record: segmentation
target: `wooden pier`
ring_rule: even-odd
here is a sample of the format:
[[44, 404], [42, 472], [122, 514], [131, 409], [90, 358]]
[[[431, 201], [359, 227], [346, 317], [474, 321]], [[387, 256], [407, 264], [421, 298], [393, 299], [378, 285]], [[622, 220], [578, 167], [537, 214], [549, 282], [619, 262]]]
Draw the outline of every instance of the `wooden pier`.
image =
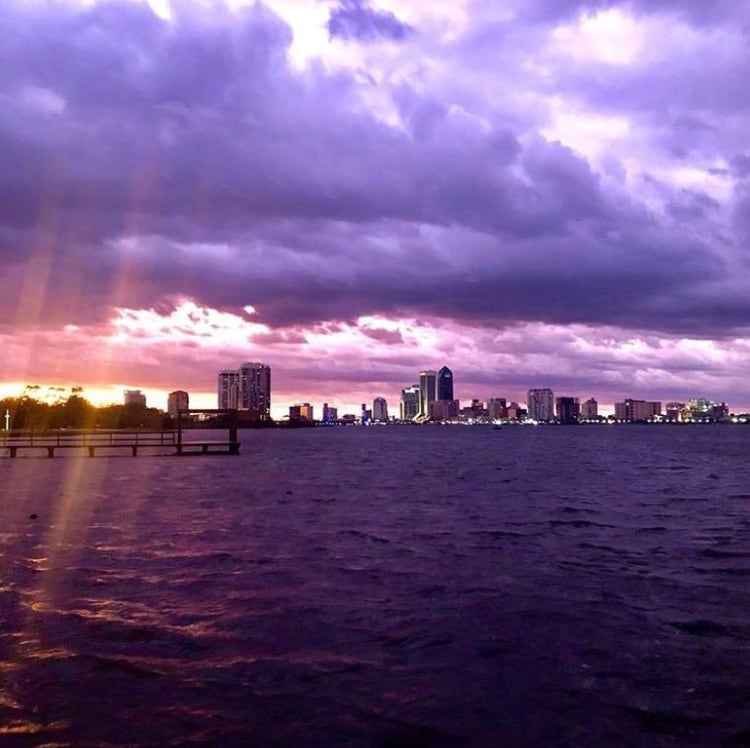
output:
[[[16, 458], [20, 452], [40, 453], [50, 458], [63, 451], [82, 450], [90, 457], [122, 450], [134, 457], [145, 452], [153, 454], [156, 449], [180, 456], [201, 455], [238, 455], [240, 448], [238, 437], [236, 411], [216, 410], [190, 410], [177, 413], [176, 428], [160, 430], [70, 430], [35, 432], [31, 431], [12, 431], [0, 432], [0, 450], [11, 458]], [[199, 440], [185, 438], [185, 417], [193, 414], [223, 415], [229, 437], [225, 440]]]

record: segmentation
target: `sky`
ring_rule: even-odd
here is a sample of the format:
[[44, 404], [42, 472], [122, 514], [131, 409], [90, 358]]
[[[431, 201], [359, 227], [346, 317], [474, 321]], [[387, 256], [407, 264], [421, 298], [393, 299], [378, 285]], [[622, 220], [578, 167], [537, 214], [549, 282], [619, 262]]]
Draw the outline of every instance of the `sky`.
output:
[[0, 394], [18, 394], [25, 384], [80, 386], [93, 401], [120, 401], [123, 388], [142, 388], [153, 406], [164, 407], [168, 390], [186, 389], [197, 407], [215, 406], [216, 372], [255, 360], [272, 366], [274, 415], [296, 401], [337, 404], [343, 413], [383, 395], [395, 411], [401, 389], [416, 382], [419, 369], [451, 367], [460, 399], [498, 397], [523, 401], [530, 386], [609, 403], [629, 397], [677, 401], [699, 396], [727, 402], [733, 411], [750, 410], [750, 94], [750, 4], [733, 0], [384, 0], [156, 1], [2, 0], [0, 12]]

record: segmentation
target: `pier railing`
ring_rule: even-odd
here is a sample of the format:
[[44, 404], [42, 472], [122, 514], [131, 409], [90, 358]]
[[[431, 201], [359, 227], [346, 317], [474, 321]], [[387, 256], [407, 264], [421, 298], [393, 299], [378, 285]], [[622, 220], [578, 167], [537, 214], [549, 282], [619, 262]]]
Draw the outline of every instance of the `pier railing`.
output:
[[[100, 450], [129, 450], [134, 457], [144, 450], [165, 449], [176, 455], [239, 454], [240, 443], [237, 437], [236, 411], [183, 411], [178, 415], [176, 428], [157, 430], [108, 430], [10, 431], [0, 432], [0, 451], [14, 459], [22, 451], [46, 453], [51, 459], [60, 450], [85, 450], [91, 458]], [[228, 440], [186, 440], [183, 427], [190, 428], [184, 421], [184, 416], [195, 412], [227, 415], [228, 421]]]

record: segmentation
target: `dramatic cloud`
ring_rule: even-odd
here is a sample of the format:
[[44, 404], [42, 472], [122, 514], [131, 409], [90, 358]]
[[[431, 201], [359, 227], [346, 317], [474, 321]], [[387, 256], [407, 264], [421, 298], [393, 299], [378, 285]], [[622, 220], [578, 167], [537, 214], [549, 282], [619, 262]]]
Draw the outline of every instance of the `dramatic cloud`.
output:
[[[479, 396], [507, 386], [517, 395], [546, 375], [550, 385], [604, 393], [670, 392], [689, 375], [693, 386], [750, 405], [750, 389], [731, 367], [744, 364], [750, 319], [750, 143], [747, 136], [750, 13], [743, 3], [469, 0], [427, 8], [414, 0], [223, 4], [174, 3], [170, 15], [135, 0], [33, 3], [7, 0], [0, 11], [0, 254], [0, 335], [15, 357], [6, 380], [112, 381], [153, 386], [211, 389], [216, 370], [248, 358], [269, 360], [288, 394], [323, 393], [314, 373], [337, 361], [335, 395], [358, 402], [369, 386], [392, 399], [421, 366], [448, 363]], [[605, 338], [660, 341], [610, 365]], [[567, 327], [586, 331], [592, 342], [583, 359], [561, 341]], [[548, 330], [544, 367], [529, 357], [539, 329]], [[692, 354], [707, 345], [728, 351], [726, 364]], [[38, 375], [38, 360], [50, 361], [50, 370]], [[692, 351], [681, 358], [668, 355], [671, 348]], [[483, 340], [481, 351], [460, 336]], [[62, 342], [74, 355], [55, 354]]]
[[391, 12], [374, 10], [366, 0], [340, 0], [339, 5], [331, 11], [328, 26], [330, 36], [345, 39], [351, 38], [366, 41], [370, 41], [380, 38], [399, 40], [403, 39], [414, 31], [409, 25], [402, 22]]

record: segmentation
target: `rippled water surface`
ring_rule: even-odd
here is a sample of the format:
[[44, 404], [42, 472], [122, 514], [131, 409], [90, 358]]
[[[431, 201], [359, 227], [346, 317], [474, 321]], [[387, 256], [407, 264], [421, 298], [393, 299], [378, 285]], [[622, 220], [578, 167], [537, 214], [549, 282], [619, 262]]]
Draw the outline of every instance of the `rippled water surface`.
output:
[[515, 746], [669, 746], [750, 745], [750, 427], [514, 427], [402, 427], [243, 432], [240, 457], [113, 456], [0, 459], [0, 745]]

